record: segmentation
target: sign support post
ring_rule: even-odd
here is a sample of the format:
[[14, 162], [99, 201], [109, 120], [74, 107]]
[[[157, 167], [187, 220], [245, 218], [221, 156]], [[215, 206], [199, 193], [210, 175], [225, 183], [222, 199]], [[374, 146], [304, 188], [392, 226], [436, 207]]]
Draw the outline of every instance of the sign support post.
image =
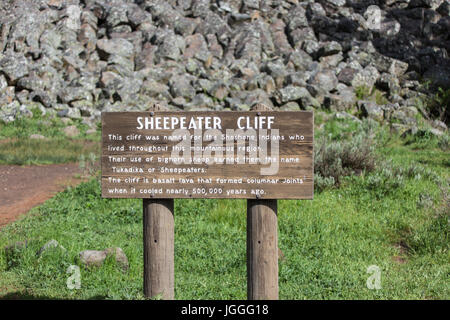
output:
[[277, 200], [257, 200], [249, 199], [247, 202], [247, 300], [278, 300], [278, 247], [277, 224]]
[[[269, 199], [260, 200], [248, 199], [247, 202], [247, 300], [278, 300], [278, 243], [277, 220], [277, 200]], [[269, 107], [262, 104], [256, 104], [251, 111], [272, 111]]]
[[173, 213], [174, 207], [174, 199], [143, 199], [143, 220], [144, 258], [144, 295], [149, 298], [160, 297], [165, 300], [174, 300], [174, 217]]
[[[143, 231], [144, 253], [144, 295], [148, 298], [160, 297], [165, 300], [174, 300], [174, 199], [143, 199]], [[149, 111], [163, 111], [162, 107], [155, 105]]]

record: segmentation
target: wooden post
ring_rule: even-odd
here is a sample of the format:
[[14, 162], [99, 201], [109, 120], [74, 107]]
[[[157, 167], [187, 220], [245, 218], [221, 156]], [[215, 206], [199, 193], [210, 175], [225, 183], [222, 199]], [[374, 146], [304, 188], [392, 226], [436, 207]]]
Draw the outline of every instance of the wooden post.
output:
[[257, 200], [249, 199], [247, 202], [247, 295], [249, 300], [278, 300], [278, 248], [277, 225], [277, 200]]
[[174, 300], [174, 218], [173, 213], [174, 207], [174, 203], [173, 199], [143, 199], [144, 256], [144, 295], [149, 298], [153, 298], [159, 296], [165, 300]]
[[[277, 220], [277, 200], [267, 199], [249, 199], [247, 202], [247, 298], [250, 300], [278, 300], [278, 243]], [[254, 111], [270, 111], [270, 108], [261, 104], [257, 104], [251, 109]]]
[[[165, 300], [174, 300], [174, 199], [143, 199], [143, 227], [144, 257], [144, 295], [149, 298], [160, 297]], [[164, 110], [162, 106], [156, 105], [149, 109], [149, 111], [160, 111]]]

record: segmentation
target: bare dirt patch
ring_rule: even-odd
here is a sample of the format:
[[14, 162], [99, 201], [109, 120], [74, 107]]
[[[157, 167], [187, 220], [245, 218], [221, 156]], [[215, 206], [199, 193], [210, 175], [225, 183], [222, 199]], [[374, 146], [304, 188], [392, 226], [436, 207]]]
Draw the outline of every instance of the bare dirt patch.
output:
[[73, 186], [78, 184], [84, 180], [75, 176], [81, 175], [82, 171], [76, 163], [70, 163], [68, 164], [59, 164], [32, 166], [0, 165], [0, 229], [7, 224], [16, 220], [22, 215], [26, 213], [32, 208], [44, 202], [69, 186]]

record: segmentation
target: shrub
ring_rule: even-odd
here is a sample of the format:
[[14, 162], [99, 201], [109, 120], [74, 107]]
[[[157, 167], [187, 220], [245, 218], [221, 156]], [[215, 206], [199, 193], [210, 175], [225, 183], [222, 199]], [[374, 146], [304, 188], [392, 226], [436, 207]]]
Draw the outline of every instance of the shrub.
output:
[[393, 192], [404, 185], [404, 177], [401, 173], [397, 172], [390, 167], [383, 166], [383, 168], [367, 178], [366, 183], [366, 188], [371, 191], [375, 193], [377, 198], [380, 199], [388, 194]]
[[361, 173], [364, 171], [372, 171], [375, 167], [375, 161], [374, 144], [371, 138], [365, 134], [360, 134], [351, 140], [335, 141], [330, 141], [329, 138], [323, 138], [318, 141], [315, 147], [314, 163], [315, 179], [315, 187], [319, 190], [335, 185], [339, 185], [342, 181], [343, 177]]

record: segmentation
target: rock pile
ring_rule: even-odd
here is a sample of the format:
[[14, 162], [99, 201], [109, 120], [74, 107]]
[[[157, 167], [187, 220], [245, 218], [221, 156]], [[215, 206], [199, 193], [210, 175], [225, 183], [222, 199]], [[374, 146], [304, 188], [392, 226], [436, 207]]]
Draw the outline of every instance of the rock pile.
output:
[[[85, 123], [92, 125], [98, 120], [101, 111], [145, 110], [156, 101], [171, 109], [194, 110], [247, 110], [257, 102], [283, 110], [298, 110], [326, 106], [336, 111], [344, 112], [358, 106], [364, 115], [382, 121], [391, 119], [406, 125], [415, 123], [415, 114], [419, 111], [416, 100], [424, 95], [421, 83], [427, 79], [436, 87], [450, 88], [450, 61], [448, 55], [450, 44], [450, 2], [446, 0], [319, 0], [315, 1], [205, 0], [35, 0], [11, 0], [0, 3], [0, 119], [11, 122], [18, 116], [29, 115], [35, 108], [67, 118], [82, 118]], [[355, 91], [360, 87], [376, 88], [385, 94], [386, 102], [381, 105], [367, 101], [357, 102]]]

